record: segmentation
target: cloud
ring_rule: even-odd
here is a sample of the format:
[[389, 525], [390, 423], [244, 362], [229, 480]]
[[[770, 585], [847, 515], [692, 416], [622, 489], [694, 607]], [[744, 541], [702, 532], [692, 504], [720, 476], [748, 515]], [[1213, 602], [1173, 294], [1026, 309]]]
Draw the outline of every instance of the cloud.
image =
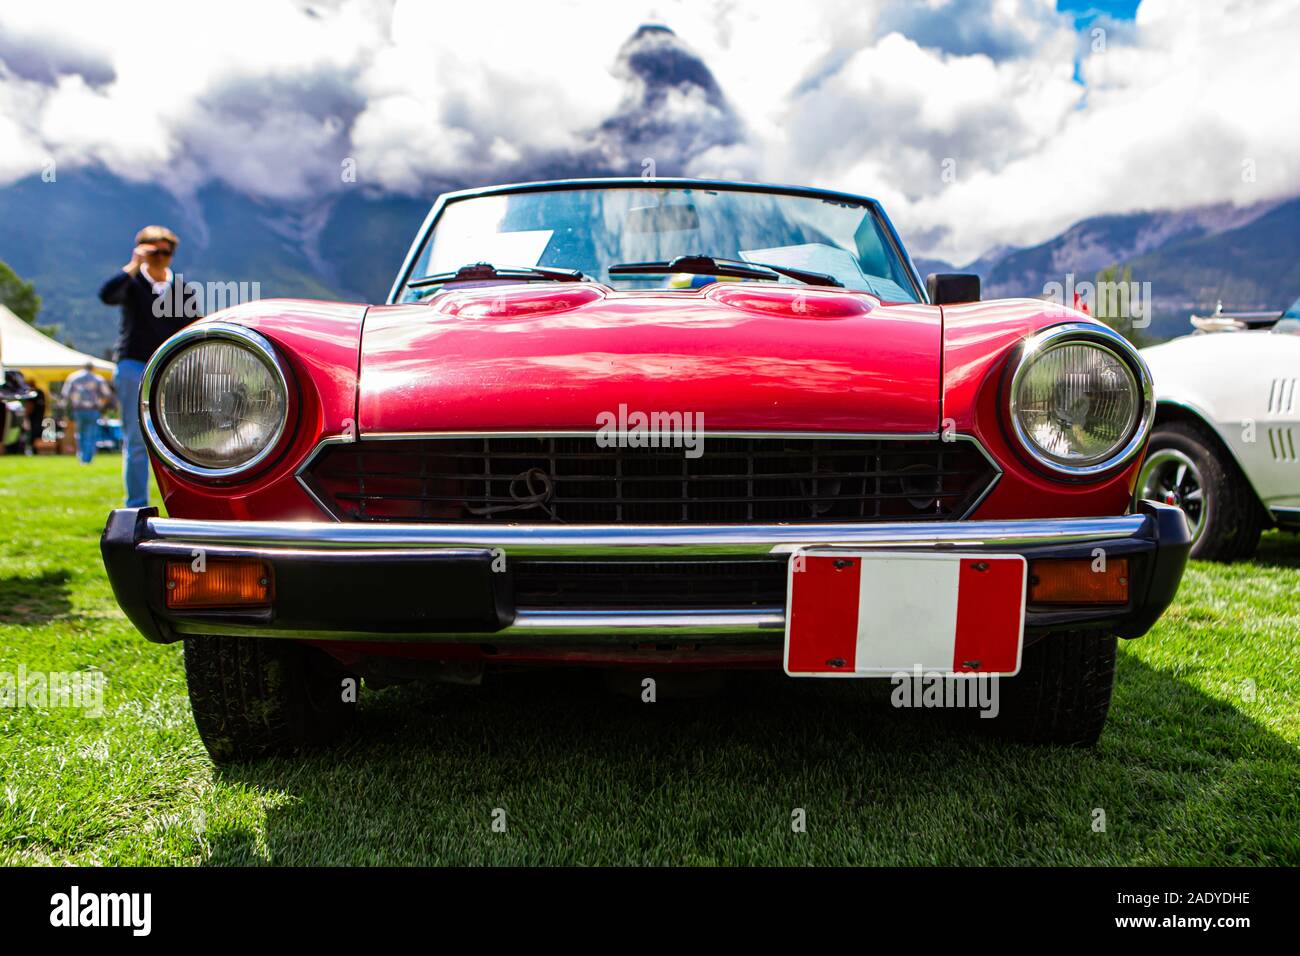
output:
[[[1228, 201], [1241, 205], [1300, 191], [1300, 107], [1288, 91], [1300, 88], [1300, 20], [1286, 0], [1255, 0], [1222, 6], [1145, 0], [1133, 24], [1099, 18], [1080, 36], [1069, 18], [1042, 7], [1030, 17], [1021, 3], [976, 4], [985, 11], [984, 36], [1002, 38], [999, 57], [986, 52], [999, 45], [972, 39], [927, 46], [931, 29], [914, 9], [878, 18], [870, 40], [792, 95], [779, 126], [785, 134], [761, 146], [766, 162], [778, 175], [878, 196], [916, 252], [965, 263], [994, 245], [1033, 245], [1087, 216]], [[935, 3], [928, 10], [934, 19], [955, 17], [968, 3]], [[1017, 29], [1028, 44], [1006, 41]], [[1086, 83], [1074, 80], [1075, 58]]]
[[1061, 19], [1049, 8], [1032, 0], [948, 0], [938, 3], [901, 4], [885, 8], [877, 22], [876, 33], [881, 36], [896, 32], [924, 47], [946, 54], [963, 56], [984, 55], [997, 60], [1037, 55], [1040, 44], [1060, 30]]
[[[1223, 8], [1148, 0], [1138, 10], [1134, 43], [1107, 44], [1105, 52], [1089, 54], [1082, 68], [1089, 85], [1086, 108], [1038, 114], [1048, 132], [1029, 147], [1010, 151], [1001, 162], [980, 163], [946, 189], [928, 193], [907, 206], [907, 221], [917, 227], [947, 230], [938, 251], [959, 259], [995, 243], [1025, 244], [1042, 241], [1085, 216], [1228, 201], [1240, 205], [1300, 191], [1300, 108], [1290, 91], [1300, 88], [1300, 60], [1293, 55], [1300, 42], [1300, 22], [1289, 3], [1256, 0], [1226, 4]], [[1035, 84], [1029, 103], [1042, 107], [1043, 84]], [[963, 237], [962, 224], [979, 224]]]
[[116, 79], [110, 52], [100, 47], [83, 47], [75, 37], [26, 32], [20, 22], [8, 24], [5, 32], [0, 34], [0, 60], [12, 76], [45, 85], [54, 85], [60, 77], [74, 75], [95, 86], [102, 86]]
[[[373, 48], [388, 41], [382, 21], [387, 4], [373, 0], [334, 4], [325, 14], [289, 2], [238, 0], [217, 5], [173, 5], [166, 16], [147, 24], [109, 4], [55, 2], [39, 5], [8, 5], [0, 15], [0, 36], [20, 36], [23, 53], [18, 66], [0, 51], [0, 104], [16, 135], [0, 147], [0, 175], [10, 180], [32, 170], [10, 156], [56, 160], [61, 166], [100, 165], [130, 180], [163, 179], [180, 194], [216, 178], [250, 194], [276, 198], [300, 197], [319, 180], [331, 157], [322, 154], [332, 132], [344, 126], [362, 105], [351, 92]], [[36, 52], [58, 50], [59, 57], [42, 60]]]
[[132, 180], [160, 179], [182, 197], [211, 180], [271, 201], [310, 204], [346, 188], [340, 169], [350, 162], [363, 189], [426, 196], [451, 185], [577, 174], [640, 174], [647, 158], [661, 175], [677, 172], [806, 183], [875, 195], [884, 202], [916, 252], [964, 262], [993, 245], [1039, 242], [1089, 214], [1226, 201], [1242, 203], [1300, 191], [1300, 110], [1290, 92], [1300, 87], [1300, 23], [1285, 0], [1236, 0], [1223, 5], [1144, 0], [1134, 22], [1098, 17], [1082, 31], [1049, 0], [826, 1], [796, 9], [775, 0], [641, 0], [617, 5], [588, 0], [515, 0], [453, 5], [401, 0], [229, 0], [220, 4], [177, 4], [148, 26], [98, 1], [49, 0], [41, 4], [8, 4], [0, 14], [0, 185], [40, 171], [44, 164], [99, 165]]

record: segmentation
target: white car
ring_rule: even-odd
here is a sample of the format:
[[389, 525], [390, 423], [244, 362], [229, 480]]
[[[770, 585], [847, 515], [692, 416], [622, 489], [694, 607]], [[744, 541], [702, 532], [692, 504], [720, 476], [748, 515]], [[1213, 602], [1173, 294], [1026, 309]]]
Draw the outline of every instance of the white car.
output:
[[1238, 560], [1253, 554], [1263, 529], [1271, 525], [1300, 530], [1300, 299], [1287, 311], [1267, 317], [1256, 313], [1222, 313], [1203, 319], [1192, 317], [1199, 332], [1142, 350], [1153, 376], [1158, 411], [1141, 474], [1135, 496], [1181, 506], [1194, 536], [1192, 557], [1213, 560]]

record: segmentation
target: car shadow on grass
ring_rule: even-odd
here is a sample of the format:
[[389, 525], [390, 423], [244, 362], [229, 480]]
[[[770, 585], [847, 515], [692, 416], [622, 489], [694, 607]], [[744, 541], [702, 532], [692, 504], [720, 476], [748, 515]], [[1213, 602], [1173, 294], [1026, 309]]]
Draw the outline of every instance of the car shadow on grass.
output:
[[37, 575], [22, 575], [0, 576], [0, 624], [22, 624], [29, 625], [42, 624], [69, 614], [71, 610], [70, 586], [71, 574], [67, 569], [44, 570]]
[[1279, 531], [1263, 535], [1256, 552], [1250, 560], [1256, 564], [1272, 568], [1300, 568], [1300, 534], [1289, 531]]
[[1026, 747], [987, 738], [973, 713], [894, 709], [886, 682], [792, 681], [779, 674], [739, 674], [714, 693], [692, 697], [662, 685], [656, 703], [642, 702], [635, 674], [631, 693], [612, 691], [602, 676], [582, 670], [500, 674], [480, 687], [406, 686], [371, 695], [350, 738], [336, 750], [221, 769], [218, 780], [262, 794], [267, 805], [263, 831], [214, 827], [208, 832], [209, 864], [977, 864], [1300, 863], [1300, 760], [1295, 747], [1235, 707], [1131, 656], [1124, 656], [1108, 731], [1096, 750]]

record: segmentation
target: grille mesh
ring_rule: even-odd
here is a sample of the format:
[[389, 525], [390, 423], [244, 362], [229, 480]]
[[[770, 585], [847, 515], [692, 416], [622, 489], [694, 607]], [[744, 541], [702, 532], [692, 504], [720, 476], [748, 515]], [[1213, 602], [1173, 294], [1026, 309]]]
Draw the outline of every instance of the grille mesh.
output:
[[782, 559], [716, 560], [616, 561], [519, 559], [508, 565], [514, 577], [515, 599], [517, 607], [553, 609], [687, 608], [691, 609], [783, 607], [786, 602], [787, 560]]
[[700, 457], [688, 457], [681, 448], [600, 447], [593, 436], [484, 436], [366, 441], [326, 446], [302, 478], [341, 521], [564, 523], [683, 523], [836, 522], [945, 519], [962, 518], [996, 478], [996, 470], [970, 440], [947, 442], [937, 438], [875, 439], [763, 436], [706, 436]]

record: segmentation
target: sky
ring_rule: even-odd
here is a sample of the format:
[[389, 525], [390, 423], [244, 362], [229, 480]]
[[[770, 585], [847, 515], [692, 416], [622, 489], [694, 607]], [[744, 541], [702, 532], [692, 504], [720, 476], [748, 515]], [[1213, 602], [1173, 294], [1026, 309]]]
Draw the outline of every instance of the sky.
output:
[[[154, 21], [101, 1], [46, 0], [0, 6], [0, 186], [43, 171], [96, 166], [133, 180], [161, 182], [181, 196], [214, 181], [271, 201], [311, 204], [353, 187], [432, 198], [444, 186], [495, 182], [559, 168], [576, 173], [597, 154], [603, 167], [639, 176], [651, 160], [659, 171], [838, 188], [880, 198], [915, 253], [964, 263], [992, 248], [1041, 242], [1086, 216], [1221, 202], [1243, 205], [1300, 192], [1300, 13], [1296, 0], [1089, 2], [1076, 0], [767, 0], [518, 0], [436, 3], [425, 0], [242, 0], [168, 5]], [[667, 26], [676, 38], [661, 41], [703, 64], [714, 83], [678, 86], [647, 102], [629, 40], [644, 23]], [[350, 162], [355, 183], [339, 174]]]

